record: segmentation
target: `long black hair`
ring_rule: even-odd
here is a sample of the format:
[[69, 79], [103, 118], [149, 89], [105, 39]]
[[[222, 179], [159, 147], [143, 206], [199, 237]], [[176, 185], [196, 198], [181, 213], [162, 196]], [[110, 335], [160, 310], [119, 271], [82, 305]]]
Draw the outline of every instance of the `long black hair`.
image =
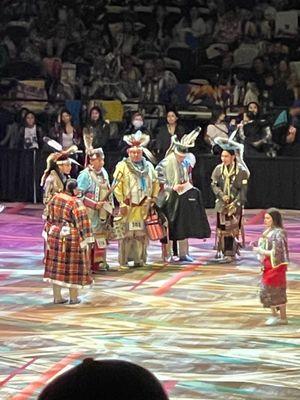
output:
[[78, 185], [77, 181], [78, 180], [70, 178], [72, 179], [67, 179], [64, 186], [65, 186], [65, 191], [70, 194], [74, 196], [74, 191], [78, 186]]
[[98, 120], [99, 122], [103, 121], [103, 112], [99, 106], [96, 105], [92, 107], [89, 112], [89, 121], [91, 121], [91, 115], [94, 110], [98, 112], [99, 114], [99, 120]]
[[26, 119], [29, 114], [33, 115], [35, 121], [35, 125], [37, 125], [37, 118], [35, 113], [31, 111], [28, 110], [25, 114], [23, 118], [23, 122], [22, 120], [24, 126], [26, 127], [27, 126], [26, 123]]
[[71, 118], [71, 120], [70, 120], [72, 124], [72, 115], [70, 111], [67, 109], [65, 108], [61, 110], [60, 115], [60, 122], [59, 122], [61, 127], [64, 129], [65, 129], [65, 124], [62, 119], [62, 115], [65, 113], [69, 115]]
[[213, 124], [215, 124], [219, 118], [220, 116], [220, 115], [224, 114], [225, 116], [225, 112], [224, 109], [220, 106], [216, 106], [212, 109], [211, 122]]
[[283, 225], [282, 216], [279, 210], [275, 208], [270, 208], [265, 212], [268, 214], [272, 217], [273, 225], [274, 227], [279, 228], [284, 228]]

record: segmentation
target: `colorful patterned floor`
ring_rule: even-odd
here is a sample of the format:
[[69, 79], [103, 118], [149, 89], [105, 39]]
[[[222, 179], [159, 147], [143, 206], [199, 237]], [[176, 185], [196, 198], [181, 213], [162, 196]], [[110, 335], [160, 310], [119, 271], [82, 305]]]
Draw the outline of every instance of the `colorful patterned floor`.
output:
[[[300, 399], [300, 274], [298, 266], [300, 262], [300, 211], [288, 211], [284, 212], [292, 261], [288, 274], [288, 302], [289, 325], [277, 327], [265, 327], [264, 322], [268, 314], [260, 305], [258, 300], [259, 266], [254, 254], [249, 250], [243, 250], [241, 261], [231, 265], [217, 265], [209, 261], [214, 255], [212, 238], [206, 242], [191, 240], [191, 253], [196, 259], [195, 264], [136, 269], [124, 274], [115, 270], [117, 256], [116, 243], [112, 243], [109, 252], [112, 267], [109, 272], [96, 277], [94, 287], [82, 293], [83, 304], [73, 306], [56, 306], [52, 304], [51, 290], [42, 280], [42, 258], [43, 242], [41, 238], [41, 206], [14, 204], [9, 204], [0, 216], [0, 336], [0, 399], [24, 400], [35, 399], [43, 386], [57, 374], [77, 364], [85, 357], [127, 359], [149, 368], [163, 382], [171, 399], [224, 399], [228, 400], [247, 399]], [[246, 210], [246, 243], [255, 240], [262, 231], [262, 213], [257, 210]], [[150, 248], [149, 260], [155, 263], [159, 261], [160, 245], [153, 243]], [[210, 223], [214, 225], [214, 214], [210, 211]]]

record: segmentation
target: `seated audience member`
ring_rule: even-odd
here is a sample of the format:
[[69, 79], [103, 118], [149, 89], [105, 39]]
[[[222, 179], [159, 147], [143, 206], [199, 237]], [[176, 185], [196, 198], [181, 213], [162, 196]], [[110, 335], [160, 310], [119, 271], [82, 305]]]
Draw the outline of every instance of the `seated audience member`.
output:
[[247, 82], [245, 89], [245, 96], [243, 102], [244, 105], [246, 106], [251, 103], [258, 103], [260, 94], [255, 82], [249, 82], [251, 81]]
[[205, 136], [205, 140], [208, 144], [212, 146], [214, 152], [220, 153], [215, 148], [214, 150], [215, 145], [214, 143], [214, 139], [218, 137], [224, 138], [228, 138], [229, 129], [228, 128], [226, 123], [225, 122], [225, 113], [222, 107], [220, 106], [216, 106], [216, 107], [212, 109], [212, 114], [210, 123], [207, 127], [206, 135]]
[[262, 57], [256, 57], [253, 61], [252, 67], [251, 74], [252, 81], [256, 83], [257, 88], [262, 91], [264, 84], [264, 76], [268, 71], [268, 69], [264, 60]]
[[241, 30], [242, 26], [240, 18], [236, 11], [233, 8], [222, 15], [218, 15], [218, 19], [214, 29], [213, 37], [222, 43], [226, 43], [231, 44], [235, 43], [240, 37], [242, 32]]
[[127, 19], [123, 21], [123, 24], [122, 31], [117, 34], [115, 38], [115, 46], [114, 51], [124, 55], [125, 56], [131, 55], [133, 52], [133, 50], [136, 46], [138, 44], [139, 38], [135, 31], [134, 23], [130, 20], [127, 17]]
[[181, 43], [185, 43], [193, 48], [197, 48], [199, 45], [199, 38], [206, 34], [206, 25], [203, 19], [199, 14], [198, 7], [194, 6], [190, 8], [188, 7], [184, 9], [183, 17], [181, 19], [175, 26], [173, 29], [173, 33], [177, 40]]
[[124, 72], [123, 77], [125, 79], [131, 81], [138, 81], [141, 77], [141, 73], [139, 69], [134, 65], [134, 61], [132, 56], [124, 56], [122, 62], [122, 71]]
[[136, 99], [138, 98], [140, 93], [137, 81], [130, 79], [128, 79], [128, 75], [126, 71], [122, 70], [120, 73], [120, 80], [118, 86], [118, 87], [120, 91], [127, 100], [130, 99]]
[[160, 101], [164, 102], [168, 102], [170, 101], [171, 93], [178, 83], [177, 79], [173, 72], [169, 70], [166, 69], [165, 62], [163, 58], [159, 58], [155, 60], [155, 64], [156, 78], [158, 79], [159, 83], [160, 97]]
[[97, 361], [90, 358], [87, 358], [79, 365], [59, 376], [47, 385], [39, 396], [38, 400], [120, 400], [128, 399], [135, 400], [168, 400], [168, 397], [158, 379], [150, 372], [146, 369], [130, 362], [118, 360], [101, 360]]
[[144, 106], [144, 114], [151, 115], [151, 116], [158, 115], [159, 111], [159, 106], [156, 104], [159, 102], [160, 94], [160, 86], [158, 77], [156, 76], [156, 72], [154, 63], [150, 60], [146, 60], [143, 67], [144, 73], [142, 77], [138, 82], [138, 86], [140, 91], [140, 95], [139, 100]]
[[272, 111], [274, 105], [282, 107], [286, 107], [290, 106], [293, 102], [294, 98], [294, 91], [290, 88], [288, 88], [287, 82], [279, 79], [276, 83], [275, 77], [273, 73], [267, 73], [264, 77], [265, 80], [262, 93], [262, 97], [263, 109], [267, 111]]
[[248, 104], [247, 108], [243, 121], [239, 130], [239, 136], [241, 140], [245, 145], [245, 156], [251, 156], [266, 155], [271, 157], [275, 157], [276, 155], [277, 146], [275, 144], [272, 139], [272, 133], [269, 125], [269, 121], [263, 118], [260, 113], [260, 109], [258, 103], [252, 102]]
[[287, 156], [300, 156], [300, 100], [296, 100], [290, 108], [281, 112], [276, 119], [273, 126], [273, 136], [274, 140], [277, 144], [281, 146], [280, 155]]

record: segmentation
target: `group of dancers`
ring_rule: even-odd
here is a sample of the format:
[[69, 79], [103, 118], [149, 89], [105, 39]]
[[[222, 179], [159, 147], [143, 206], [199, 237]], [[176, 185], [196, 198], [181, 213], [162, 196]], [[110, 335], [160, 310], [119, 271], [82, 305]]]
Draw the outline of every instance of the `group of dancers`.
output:
[[[178, 262], [193, 262], [188, 243], [189, 238], [207, 239], [211, 233], [200, 190], [193, 186], [192, 175], [195, 159], [190, 151], [201, 129], [197, 128], [179, 139], [174, 135], [164, 159], [155, 167], [152, 154], [147, 148], [150, 137], [140, 131], [123, 136], [127, 146], [127, 156], [116, 165], [112, 183], [104, 167], [105, 155], [102, 148], [93, 148], [92, 131], [90, 138], [86, 138], [86, 166], [74, 180], [69, 177], [74, 160], [71, 155], [77, 152], [76, 146], [54, 152], [48, 157], [47, 164], [41, 183], [44, 189], [44, 213], [45, 225], [43, 233], [45, 240], [45, 268], [44, 279], [53, 285], [54, 304], [79, 304], [78, 289], [92, 284], [92, 274], [109, 268], [109, 243], [111, 239], [118, 239], [119, 271], [146, 265], [149, 239], [161, 240], [163, 261], [167, 263]], [[226, 138], [216, 142], [221, 147], [221, 163], [213, 170], [211, 187], [216, 197], [217, 224], [216, 229], [216, 261], [220, 263], [231, 262], [238, 256], [243, 243], [243, 210], [250, 173], [243, 160], [242, 146]], [[286, 267], [288, 260], [287, 242], [279, 210], [270, 210], [265, 215], [266, 230], [255, 249], [260, 256], [264, 268], [261, 292], [261, 300], [264, 306], [272, 308], [272, 318], [266, 322], [272, 325], [287, 323], [285, 306], [286, 302]], [[69, 300], [63, 297], [61, 291], [63, 287], [69, 288]]]

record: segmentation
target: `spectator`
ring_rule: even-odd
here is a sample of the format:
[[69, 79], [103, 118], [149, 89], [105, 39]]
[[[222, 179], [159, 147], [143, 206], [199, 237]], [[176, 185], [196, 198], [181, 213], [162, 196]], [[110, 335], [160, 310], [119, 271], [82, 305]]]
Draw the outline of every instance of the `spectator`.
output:
[[197, 7], [193, 6], [193, 7], [184, 9], [185, 11], [183, 16], [175, 27], [173, 32], [174, 38], [178, 38], [179, 42], [188, 44], [190, 47], [195, 48], [199, 47], [199, 39], [206, 34], [206, 25], [203, 19], [199, 16], [199, 12]]
[[62, 145], [63, 149], [66, 149], [70, 147], [74, 144], [80, 147], [81, 143], [81, 139], [79, 130], [74, 128], [72, 121], [72, 115], [67, 109], [63, 109], [60, 114], [59, 119], [59, 123], [50, 131], [50, 136], [57, 141]]
[[156, 33], [156, 38], [158, 46], [162, 49], [167, 48], [168, 38], [173, 25], [172, 21], [172, 18], [168, 12], [167, 8], [165, 5], [161, 4], [157, 4], [157, 5], [153, 11], [153, 19], [151, 22], [151, 27], [150, 29], [154, 30]]
[[84, 58], [88, 61], [93, 62], [95, 58], [101, 55], [103, 56], [113, 50], [113, 40], [111, 34], [109, 30], [107, 20], [103, 20], [98, 22], [91, 25], [86, 37], [85, 46], [83, 53], [84, 53]]
[[158, 115], [158, 108], [157, 104], [159, 100], [160, 92], [159, 84], [159, 80], [156, 75], [154, 62], [150, 61], [146, 61], [144, 65], [144, 74], [138, 84], [140, 89], [140, 103], [144, 104], [144, 108], [146, 113], [152, 115]]
[[20, 144], [25, 149], [38, 149], [43, 147], [43, 137], [44, 135], [40, 126], [37, 125], [36, 117], [34, 113], [28, 110], [24, 117], [24, 124], [21, 128], [19, 132]]
[[286, 89], [293, 92], [294, 96], [294, 98], [298, 98], [299, 79], [297, 77], [296, 73], [292, 72], [290, 68], [289, 62], [284, 57], [279, 63], [276, 67], [275, 70], [275, 84], [280, 84], [282, 83], [286, 85]]
[[173, 90], [176, 86], [178, 82], [176, 77], [173, 72], [170, 71], [165, 68], [165, 62], [163, 58], [159, 58], [154, 61], [156, 77], [157, 78], [159, 82], [160, 100], [161, 101], [166, 103], [170, 101], [170, 97]]
[[300, 155], [300, 100], [295, 100], [291, 107], [287, 110], [282, 111], [275, 120], [273, 128], [273, 133], [274, 141], [278, 144], [282, 146], [281, 148], [280, 155], [286, 156], [299, 157]]
[[41, 66], [42, 60], [41, 50], [42, 50], [41, 46], [43, 45], [42, 41], [38, 38], [37, 34], [33, 29], [30, 33], [28, 38], [25, 38], [22, 44], [22, 49], [23, 49], [20, 54], [20, 59], [25, 62], [32, 63], [38, 66]]
[[241, 20], [237, 14], [234, 10], [230, 10], [224, 14], [218, 16], [218, 20], [215, 26], [215, 29], [213, 35], [214, 39], [219, 41], [217, 42], [232, 44], [236, 43], [241, 36], [242, 32], [241, 27]]
[[[23, 108], [19, 111], [15, 111], [14, 116], [14, 120], [10, 122], [10, 119], [7, 119], [7, 124], [5, 127], [5, 135], [1, 141], [0, 142], [0, 146], [5, 146], [11, 149], [23, 148], [20, 138], [20, 134], [21, 124], [23, 123], [25, 115], [29, 112], [29, 110], [25, 108]], [[1, 115], [1, 122], [5, 121], [5, 117], [7, 118], [8, 117], [8, 113]]]
[[255, 82], [248, 82], [246, 85], [246, 89], [245, 96], [243, 102], [244, 105], [247, 105], [251, 103], [258, 103], [259, 99], [259, 94], [260, 94]]
[[74, 95], [73, 90], [69, 87], [65, 86], [63, 83], [58, 80], [54, 79], [50, 85], [48, 92], [49, 99], [52, 101], [61, 101], [70, 100], [74, 99]]
[[219, 73], [219, 81], [228, 82], [230, 82], [232, 77], [233, 59], [233, 55], [231, 52], [228, 52], [224, 53], [221, 64], [221, 69]]
[[290, 106], [293, 102], [294, 98], [294, 94], [293, 90], [288, 89], [287, 82], [282, 80], [276, 81], [273, 73], [270, 72], [265, 75], [265, 83], [263, 88], [262, 97], [262, 101], [264, 112], [272, 110], [274, 105], [277, 106], [286, 107]]
[[158, 56], [161, 51], [162, 51], [161, 44], [158, 40], [157, 37], [157, 26], [153, 26], [148, 29], [144, 38], [140, 38], [137, 48], [137, 56], [140, 58], [149, 58], [149, 55], [153, 57]]
[[133, 57], [129, 55], [123, 57], [122, 68], [123, 75], [123, 79], [130, 81], [138, 81], [141, 77], [141, 73], [139, 69], [135, 66], [134, 65]]
[[95, 106], [90, 109], [89, 115], [89, 119], [83, 131], [83, 136], [85, 148], [86, 152], [92, 149], [95, 149], [100, 147], [105, 149], [107, 145], [109, 138], [110, 131], [109, 120], [103, 120], [101, 109], [97, 106]]
[[157, 153], [159, 160], [165, 157], [166, 152], [171, 145], [172, 137], [176, 136], [178, 140], [182, 140], [181, 139], [185, 132], [185, 127], [180, 123], [179, 119], [179, 115], [176, 110], [170, 109], [167, 113], [166, 117], [166, 121], [158, 128], [158, 132], [156, 138], [156, 145], [155, 145]]
[[275, 8], [271, 7], [267, 7], [264, 12], [264, 18], [262, 22], [260, 27], [261, 31], [261, 35], [263, 39], [271, 40], [274, 36], [275, 30], [276, 10]]
[[137, 132], [138, 131], [140, 131], [149, 135], [149, 131], [148, 133], [144, 123], [144, 118], [142, 113], [140, 112], [134, 112], [131, 117], [131, 121], [129, 125], [126, 130], [125, 129], [124, 135], [133, 134]]
[[55, 36], [51, 37], [47, 40], [47, 49], [46, 49], [48, 58], [49, 57], [61, 57], [68, 43], [68, 31], [67, 26], [63, 23], [61, 22], [57, 24], [56, 28], [56, 32]]
[[224, 138], [228, 138], [228, 134], [229, 130], [225, 122], [225, 113], [222, 107], [218, 106], [215, 106], [212, 110], [212, 115], [210, 123], [207, 127], [207, 129], [205, 137], [205, 141], [212, 147], [213, 151], [215, 154], [219, 154], [220, 150], [219, 146], [214, 144], [214, 139], [218, 137]]
[[0, 146], [8, 145], [7, 147], [11, 149], [42, 149], [44, 144], [43, 139], [44, 134], [42, 128], [37, 124], [37, 120], [36, 115], [32, 112], [25, 108], [21, 108], [20, 112], [16, 112], [15, 119], [12, 124], [8, 125], [5, 138], [0, 142]]
[[264, 76], [268, 71], [263, 58], [261, 57], [256, 57], [253, 61], [251, 74], [251, 78], [253, 82], [255, 82], [259, 90], [262, 90], [265, 82], [264, 80]]
[[245, 147], [245, 156], [262, 156], [267, 155], [271, 157], [275, 157], [276, 155], [275, 151], [276, 147], [272, 140], [272, 136], [268, 120], [263, 119], [260, 113], [260, 109], [258, 103], [252, 102], [248, 104], [247, 108], [242, 125], [239, 132], [244, 141]]
[[70, 31], [69, 33], [70, 41], [80, 42], [85, 35], [86, 33], [86, 28], [82, 20], [76, 14], [74, 10], [75, 9], [70, 8], [67, 12], [67, 20], [72, 22], [69, 27]]
[[125, 55], [129, 55], [133, 54], [133, 51], [139, 40], [138, 36], [135, 32], [134, 30], [134, 26], [133, 22], [129, 20], [125, 20], [122, 27], [122, 31], [118, 33], [115, 40], [116, 40], [115, 47], [115, 52], [118, 53]]
[[270, 64], [277, 67], [281, 60], [287, 59], [289, 51], [289, 48], [285, 45], [284, 45], [280, 42], [274, 42], [276, 43], [271, 43], [267, 48], [268, 59], [270, 60]]
[[10, 37], [9, 35], [5, 35], [2, 41], [2, 45], [4, 45], [6, 49], [10, 60], [12, 60], [16, 59], [17, 55], [17, 48], [14, 42]]
[[81, 364], [64, 373], [48, 384], [39, 396], [38, 400], [97, 400], [101, 399], [110, 400], [122, 400], [126, 399], [139, 400], [169, 400], [161, 384], [153, 374], [146, 369], [142, 367], [127, 361], [117, 360], [102, 360], [96, 361], [90, 358], [84, 360]]
[[118, 86], [120, 93], [122, 93], [125, 100], [129, 100], [138, 99], [140, 92], [137, 81], [136, 80], [128, 79], [127, 71], [123, 70], [120, 73], [120, 80]]

